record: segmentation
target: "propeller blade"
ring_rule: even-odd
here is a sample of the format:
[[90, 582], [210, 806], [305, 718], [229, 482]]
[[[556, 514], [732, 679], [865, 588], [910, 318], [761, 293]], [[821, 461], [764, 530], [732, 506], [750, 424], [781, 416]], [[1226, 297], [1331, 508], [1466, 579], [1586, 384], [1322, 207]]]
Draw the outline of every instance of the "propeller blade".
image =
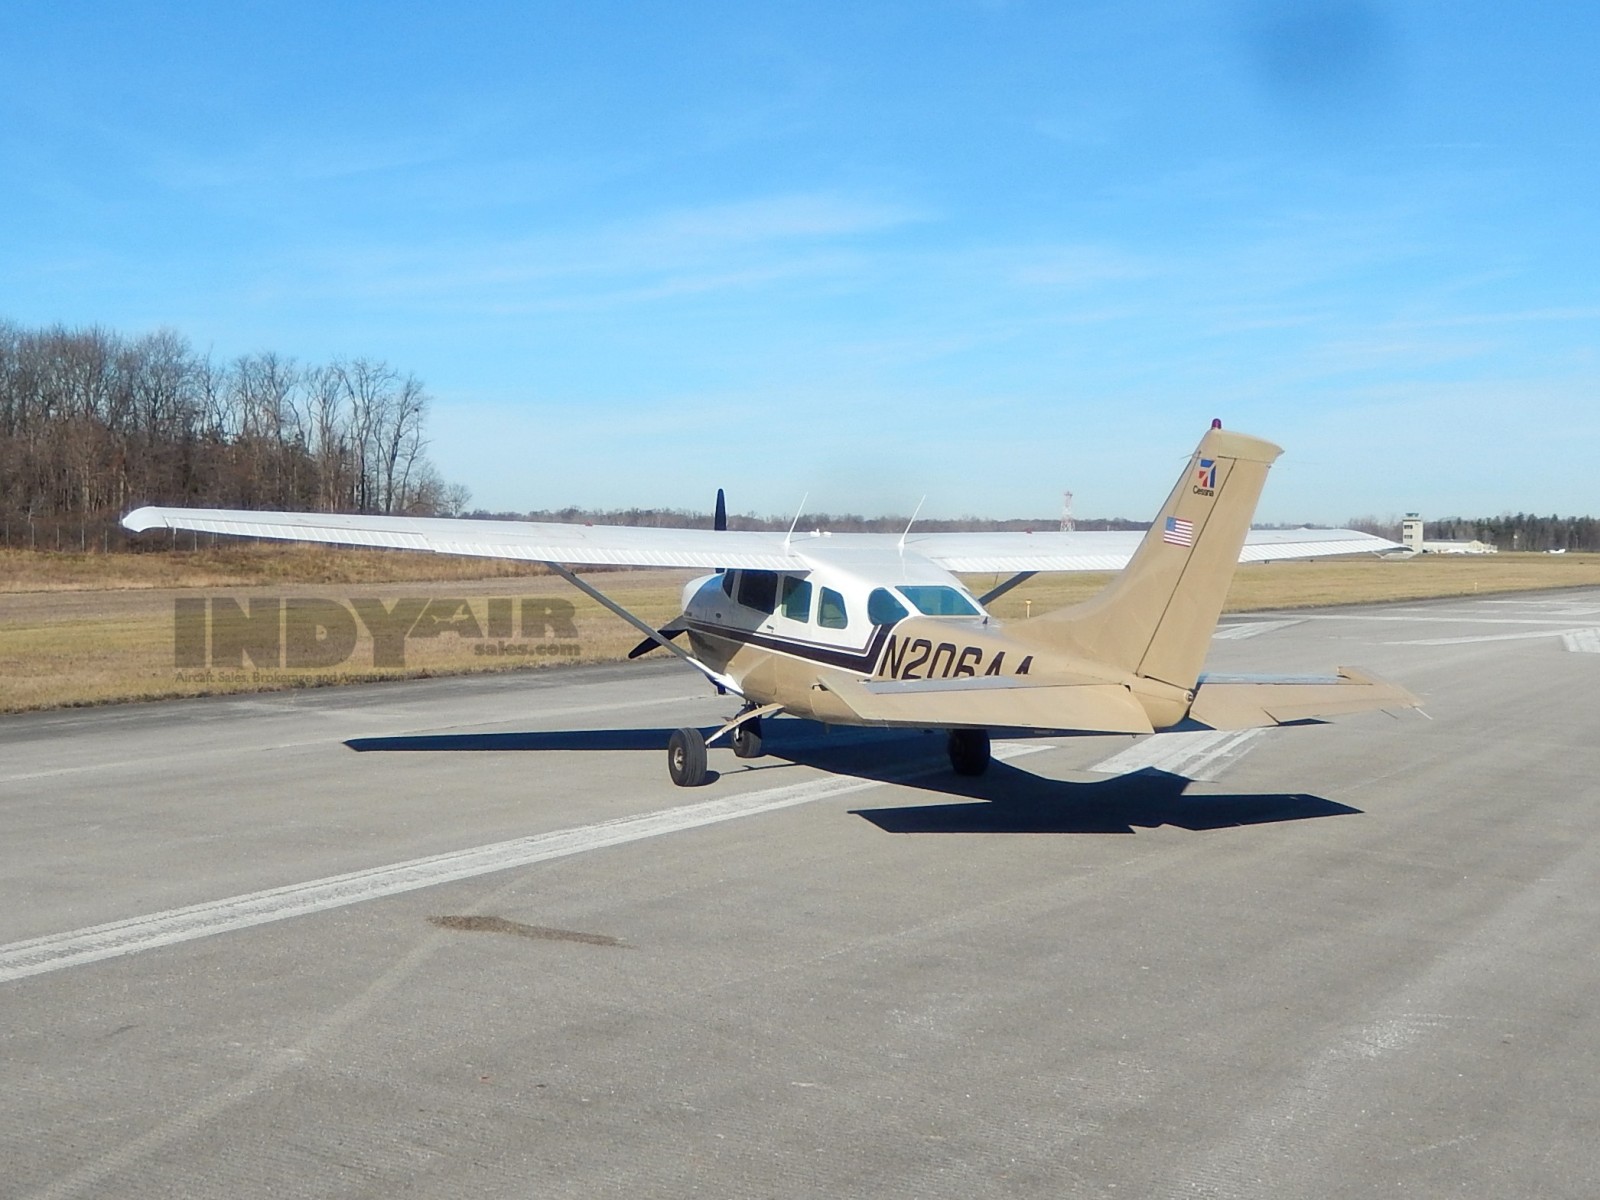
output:
[[[628, 652], [627, 658], [631, 660], [641, 656], [653, 650], [661, 648], [661, 643], [652, 638], [646, 638]], [[659, 631], [661, 635], [669, 640], [674, 640], [684, 631], [680, 629], [664, 629]]]
[[[724, 489], [718, 488], [716, 496], [713, 523], [713, 531], [727, 531], [727, 516]], [[719, 567], [715, 569], [715, 574], [722, 575], [726, 569]]]

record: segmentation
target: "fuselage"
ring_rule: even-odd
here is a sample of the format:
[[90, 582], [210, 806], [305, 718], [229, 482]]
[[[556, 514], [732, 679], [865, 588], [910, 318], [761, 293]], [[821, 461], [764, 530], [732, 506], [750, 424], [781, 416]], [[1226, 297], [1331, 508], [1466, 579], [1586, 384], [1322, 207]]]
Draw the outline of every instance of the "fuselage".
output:
[[1027, 636], [1027, 621], [1009, 625], [994, 618], [956, 576], [908, 555], [892, 578], [883, 577], [881, 554], [873, 560], [874, 573], [852, 570], [848, 551], [827, 549], [806, 556], [790, 571], [732, 570], [694, 580], [685, 588], [680, 626], [686, 630], [693, 654], [734, 680], [746, 697], [757, 704], [779, 704], [795, 714], [844, 725], [862, 721], [833, 684], [839, 676], [877, 681], [990, 680], [1027, 676], [1030, 683], [1065, 682], [1131, 683], [1125, 675], [1056, 651]]

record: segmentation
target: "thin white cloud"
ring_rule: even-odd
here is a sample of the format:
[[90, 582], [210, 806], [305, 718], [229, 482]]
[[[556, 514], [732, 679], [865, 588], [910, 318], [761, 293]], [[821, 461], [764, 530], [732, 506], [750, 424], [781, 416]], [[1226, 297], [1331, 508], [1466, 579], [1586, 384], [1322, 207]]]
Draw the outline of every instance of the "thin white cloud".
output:
[[1462, 314], [1418, 320], [1398, 321], [1395, 326], [1402, 328], [1451, 328], [1524, 324], [1600, 321], [1600, 306], [1574, 306], [1539, 308], [1499, 312]]
[[1128, 253], [1107, 246], [1080, 245], [1027, 249], [1011, 253], [1020, 260], [1013, 269], [1012, 277], [1018, 285], [1043, 288], [1087, 288], [1109, 283], [1148, 279], [1165, 271], [1148, 256]]
[[148, 150], [149, 171], [160, 183], [177, 190], [240, 190], [265, 188], [272, 194], [288, 183], [318, 183], [405, 170], [441, 161], [452, 153], [449, 139], [423, 136], [381, 141], [275, 137], [217, 154], [201, 155], [170, 148]]
[[894, 230], [925, 218], [908, 206], [823, 194], [795, 194], [654, 213], [636, 219], [506, 241], [461, 242], [446, 238], [430, 245], [356, 250], [333, 248], [305, 262], [294, 286], [306, 286], [304, 272], [309, 271], [326, 291], [371, 298], [425, 297], [431, 304], [464, 302], [506, 312], [633, 304], [804, 277], [817, 278], [848, 272], [860, 263], [851, 250], [859, 238]]

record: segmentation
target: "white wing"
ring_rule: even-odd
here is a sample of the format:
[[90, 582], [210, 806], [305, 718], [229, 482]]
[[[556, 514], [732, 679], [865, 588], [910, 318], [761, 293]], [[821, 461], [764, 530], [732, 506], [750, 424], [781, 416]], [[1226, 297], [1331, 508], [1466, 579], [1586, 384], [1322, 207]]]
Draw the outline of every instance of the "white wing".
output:
[[[892, 568], [906, 558], [926, 560], [954, 573], [1114, 571], [1125, 565], [1144, 536], [1141, 531], [1104, 531], [1021, 533], [930, 533], [902, 538], [893, 534], [797, 534], [791, 539], [778, 532], [728, 531], [488, 520], [145, 507], [128, 514], [122, 523], [134, 532], [165, 528], [236, 536], [408, 550], [575, 565], [806, 570], [807, 560], [846, 552], [858, 567], [877, 560]], [[1351, 530], [1252, 530], [1240, 558], [1245, 562], [1397, 550], [1397, 544]]]
[[247, 537], [423, 551], [471, 556], [583, 565], [702, 568], [795, 569], [803, 565], [786, 550], [781, 532], [723, 531], [513, 521], [145, 507], [126, 515], [122, 524], [133, 532], [163, 528]]

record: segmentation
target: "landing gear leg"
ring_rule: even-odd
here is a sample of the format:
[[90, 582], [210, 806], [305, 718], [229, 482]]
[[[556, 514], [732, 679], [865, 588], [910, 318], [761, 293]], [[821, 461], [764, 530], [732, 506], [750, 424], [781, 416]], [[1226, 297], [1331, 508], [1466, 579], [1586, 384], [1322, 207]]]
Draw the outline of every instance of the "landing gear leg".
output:
[[714, 744], [725, 735], [729, 736], [736, 754], [739, 758], [755, 758], [763, 755], [762, 718], [782, 712], [782, 705], [773, 703], [760, 706], [747, 704], [740, 713], [704, 740], [709, 745]]
[[763, 755], [761, 717], [753, 717], [736, 727], [731, 736], [732, 747], [737, 757], [743, 759], [759, 758]]
[[707, 772], [707, 753], [705, 739], [699, 730], [694, 728], [680, 728], [671, 735], [668, 746], [668, 759], [669, 773], [674, 784], [683, 787], [695, 787], [705, 783]]
[[947, 749], [952, 768], [956, 775], [969, 777], [982, 775], [988, 767], [991, 759], [991, 740], [988, 730], [970, 729], [953, 729], [948, 734]]

